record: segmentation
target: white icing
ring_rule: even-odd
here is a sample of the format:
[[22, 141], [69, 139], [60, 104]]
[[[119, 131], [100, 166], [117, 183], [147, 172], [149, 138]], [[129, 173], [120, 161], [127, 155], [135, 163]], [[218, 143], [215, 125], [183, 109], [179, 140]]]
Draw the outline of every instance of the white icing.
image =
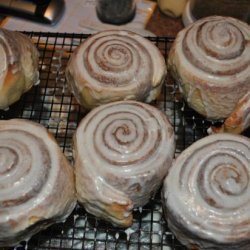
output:
[[182, 91], [188, 103], [199, 112], [201, 111], [194, 102], [193, 94], [195, 90], [199, 90], [205, 111], [204, 115], [209, 118], [221, 119], [227, 117], [233, 110], [239, 100], [250, 87], [250, 37], [250, 29], [248, 25], [236, 19], [214, 16], [199, 20], [190, 26], [182, 30], [178, 35], [175, 42], [174, 49], [170, 55], [170, 64], [175, 66], [180, 77], [179, 82], [184, 85], [188, 85], [189, 89], [186, 93]]
[[127, 242], [130, 238], [130, 235], [134, 233], [136, 231], [132, 228], [130, 227], [126, 229], [125, 232], [127, 236]]
[[[58, 146], [44, 127], [24, 120], [9, 120], [5, 121], [0, 121], [0, 212], [0, 247], [1, 241], [8, 237], [12, 239], [13, 245], [16, 241], [15, 236], [20, 232], [24, 233], [26, 229], [35, 222], [29, 222], [32, 217], [37, 218], [39, 222], [44, 218], [49, 219], [59, 215], [62, 220], [71, 212], [75, 205], [72, 173], [68, 166], [62, 167], [64, 163], [61, 162], [63, 158]], [[59, 188], [61, 182], [69, 181], [65, 185], [70, 189], [64, 192], [64, 196], [60, 198], [55, 193], [56, 187]], [[53, 194], [56, 204], [53, 205], [51, 197]], [[24, 234], [30, 236], [29, 231]], [[64, 169], [66, 173], [61, 173]], [[8, 165], [3, 164], [8, 163]]]
[[128, 208], [124, 208], [123, 216], [127, 218], [131, 213], [133, 206], [138, 207], [144, 205], [158, 188], [170, 165], [174, 154], [175, 144], [173, 130], [165, 115], [155, 108], [146, 104], [130, 101], [125, 102], [118, 102], [102, 106], [91, 111], [82, 121], [78, 127], [75, 138], [76, 164], [76, 185], [80, 199], [89, 212], [105, 218], [115, 223], [119, 223], [116, 219], [109, 215], [109, 211], [103, 211], [105, 204], [110, 204], [129, 205]]
[[119, 233], [118, 231], [115, 235], [115, 238], [118, 239], [119, 239]]
[[[74, 79], [68, 78], [68, 82], [73, 86], [73, 92], [80, 103], [79, 93], [85, 88], [91, 89], [91, 96], [101, 102], [105, 103], [111, 101], [128, 99], [129, 95], [131, 99], [146, 100], [148, 96], [151, 102], [159, 92], [152, 90], [155, 88], [161, 86], [166, 74], [166, 68], [164, 59], [156, 46], [146, 39], [130, 32], [122, 31], [103, 31], [92, 36], [83, 42], [72, 56], [67, 69]], [[91, 66], [91, 70], [85, 66]]]
[[[250, 189], [250, 140], [246, 137], [227, 134], [219, 134], [206, 137], [196, 142], [180, 154], [170, 169], [169, 173], [164, 183], [163, 194], [166, 213], [170, 227], [179, 239], [185, 244], [190, 244], [195, 240], [201, 247], [204, 243], [208, 247], [211, 242], [226, 243], [232, 245], [232, 249], [247, 249], [245, 248], [240, 248], [241, 241], [249, 240], [250, 224], [250, 211], [249, 207], [250, 201], [249, 197]], [[182, 230], [183, 227], [195, 235], [195, 238]], [[201, 240], [195, 239], [196, 235]], [[233, 248], [238, 245], [239, 243], [239, 248]]]
[[[0, 68], [0, 109], [5, 110], [10, 105], [17, 101], [23, 93], [29, 90], [38, 80], [39, 75], [38, 68], [38, 52], [37, 50], [28, 37], [18, 32], [1, 29], [0, 32], [0, 53], [1, 57]], [[6, 80], [8, 84], [4, 84]]]

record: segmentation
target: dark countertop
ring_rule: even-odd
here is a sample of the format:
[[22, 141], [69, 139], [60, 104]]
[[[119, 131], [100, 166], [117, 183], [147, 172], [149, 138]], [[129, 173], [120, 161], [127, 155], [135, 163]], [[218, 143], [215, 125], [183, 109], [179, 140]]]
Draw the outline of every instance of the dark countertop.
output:
[[157, 6], [151, 18], [146, 27], [146, 29], [147, 29], [152, 32], [157, 36], [168, 36], [175, 37], [178, 32], [182, 29], [184, 28], [181, 18], [171, 18], [165, 15], [160, 11], [158, 7]]

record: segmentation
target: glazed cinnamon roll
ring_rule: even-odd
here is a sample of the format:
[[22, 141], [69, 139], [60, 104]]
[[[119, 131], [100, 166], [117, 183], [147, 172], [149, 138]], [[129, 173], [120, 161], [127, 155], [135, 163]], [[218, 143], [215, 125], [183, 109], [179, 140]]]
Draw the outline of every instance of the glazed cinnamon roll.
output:
[[189, 26], [179, 33], [169, 54], [168, 67], [173, 77], [179, 85], [181, 91], [186, 101], [194, 110], [208, 118], [215, 119], [227, 118], [232, 113], [240, 99], [250, 90], [250, 26], [239, 20], [229, 17], [211, 16], [200, 20]]
[[105, 103], [122, 100], [136, 100], [150, 102], [155, 99], [159, 94], [166, 75], [166, 71], [165, 60], [157, 47], [148, 40], [134, 33], [127, 31], [111, 30], [113, 31], [104, 31], [93, 35], [84, 41], [72, 54], [66, 70], [67, 83], [71, 86], [72, 91], [78, 102], [86, 108], [90, 109]]
[[30, 39], [23, 34], [18, 32], [11, 31], [3, 29], [0, 29], [0, 53], [1, 57], [0, 70], [0, 109], [6, 109], [12, 104], [19, 100], [22, 94], [26, 92], [35, 84], [39, 84], [39, 79], [38, 62], [39, 56], [38, 52], [36, 48], [32, 43]]
[[6, 246], [15, 245], [20, 241], [29, 239], [32, 235], [56, 222], [60, 222], [66, 219], [73, 209], [76, 201], [74, 187], [73, 171], [52, 135], [48, 133], [46, 129], [40, 125], [26, 120], [13, 119], [13, 120], [0, 121], [0, 246]]
[[121, 101], [103, 105], [94, 109], [82, 120], [77, 129], [74, 139], [74, 152], [77, 196], [79, 201], [85, 208], [89, 212], [117, 226], [126, 227], [132, 224], [132, 210], [137, 207], [145, 205], [158, 189], [171, 164], [174, 154], [175, 147], [174, 132], [165, 114], [150, 105], [134, 101]]
[[164, 182], [164, 186], [162, 192], [164, 200], [163, 201], [166, 217], [169, 227], [179, 240], [190, 249], [211, 249], [244, 250], [250, 248], [250, 238], [249, 240], [250, 229], [250, 142], [249, 138], [238, 135], [223, 133], [208, 136], [196, 142], [180, 154], [170, 169], [169, 173]]

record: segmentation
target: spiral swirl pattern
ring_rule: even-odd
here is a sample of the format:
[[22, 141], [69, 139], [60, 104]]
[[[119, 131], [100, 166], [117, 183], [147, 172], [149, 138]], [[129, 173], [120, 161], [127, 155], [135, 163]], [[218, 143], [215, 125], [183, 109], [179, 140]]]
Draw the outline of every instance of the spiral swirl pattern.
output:
[[237, 73], [241, 73], [241, 80], [245, 78], [250, 67], [249, 62], [250, 46], [248, 42], [246, 42], [246, 33], [249, 37], [249, 29], [239, 22], [238, 23], [234, 21], [236, 19], [210, 18], [197, 23], [187, 30], [183, 38], [183, 52], [187, 60], [195, 67], [209, 74], [213, 73], [217, 76], [231, 76]]
[[[165, 78], [166, 70], [164, 59], [157, 47], [148, 40], [136, 34], [125, 31], [117, 31], [108, 31], [100, 32], [90, 37], [81, 44], [72, 56], [68, 65], [66, 74], [68, 81], [72, 88], [74, 94], [80, 103], [86, 106], [95, 106], [115, 100], [133, 99], [138, 100], [146, 100], [150, 101], [156, 98], [151, 96], [153, 91], [158, 93], [160, 88]], [[87, 91], [87, 89], [92, 89], [88, 93], [88, 97], [81, 91]], [[89, 94], [93, 100], [89, 100]], [[95, 103], [87, 103], [92, 101]]]
[[[167, 215], [169, 212], [170, 224], [174, 229], [178, 238], [179, 232], [185, 231], [187, 239], [179, 239], [183, 242], [191, 242], [194, 238], [206, 241], [217, 242], [217, 244], [227, 244], [231, 245], [232, 249], [242, 249], [238, 246], [249, 240], [250, 226], [249, 222], [250, 216], [250, 199], [249, 195], [250, 189], [250, 139], [241, 136], [226, 134], [219, 134], [206, 137], [195, 143], [183, 152], [177, 159], [175, 163], [170, 170], [168, 176], [165, 181], [163, 190]], [[204, 248], [203, 243], [196, 243]]]
[[[84, 199], [89, 200], [82, 202], [88, 207], [86, 203], [91, 202], [91, 199], [99, 200], [103, 203], [133, 204], [135, 207], [144, 205], [158, 188], [170, 165], [173, 157], [175, 145], [173, 130], [165, 115], [155, 108], [146, 104], [130, 101], [125, 101], [105, 105], [93, 110], [90, 114], [85, 117], [79, 126], [75, 138], [75, 145], [77, 153], [76, 162], [76, 180], [77, 190], [81, 196], [81, 189], [88, 189], [91, 194], [87, 198], [84, 192]], [[92, 185], [96, 186], [96, 179], [100, 179], [102, 188], [96, 188], [90, 187], [89, 181], [78, 180], [83, 178], [91, 181]], [[105, 198], [100, 192], [104, 185], [106, 187]], [[82, 187], [83, 183], [87, 183], [88, 187]]]
[[51, 164], [50, 156], [46, 147], [43, 142], [30, 133], [18, 130], [10, 130], [4, 131], [0, 131], [0, 187], [1, 185], [0, 194], [0, 208], [6, 208], [11, 209], [30, 201], [36, 197], [37, 193], [40, 193], [43, 186], [46, 182], [49, 175]]
[[171, 50], [168, 63], [171, 71], [189, 105], [195, 110], [208, 118], [216, 119], [220, 119], [228, 117], [244, 94], [249, 91], [250, 87], [250, 29], [248, 25], [239, 20], [230, 17], [210, 16], [196, 22], [179, 33]]
[[[45, 128], [35, 123], [24, 120], [12, 119], [14, 120], [0, 121], [0, 246], [13, 245], [22, 240], [26, 240], [40, 230], [49, 226], [54, 222], [63, 220], [73, 210], [75, 203], [73, 177], [73, 173], [54, 139], [50, 136]], [[64, 196], [59, 198], [57, 191], [63, 192]]]
[[[125, 41], [124, 36], [120, 35], [114, 36], [111, 41], [109, 34], [100, 38], [95, 40], [95, 42], [90, 44], [86, 50], [83, 59], [84, 67], [86, 67], [87, 71], [93, 79], [97, 80], [98, 84], [102, 85], [111, 84], [109, 85], [121, 86], [135, 83], [135, 81], [139, 81], [137, 84], [141, 84], [148, 81], [147, 79], [149, 79], [153, 69], [152, 61], [148, 52], [145, 47], [141, 46], [139, 42], [133, 38], [127, 37]], [[134, 77], [139, 79], [135, 79]]]

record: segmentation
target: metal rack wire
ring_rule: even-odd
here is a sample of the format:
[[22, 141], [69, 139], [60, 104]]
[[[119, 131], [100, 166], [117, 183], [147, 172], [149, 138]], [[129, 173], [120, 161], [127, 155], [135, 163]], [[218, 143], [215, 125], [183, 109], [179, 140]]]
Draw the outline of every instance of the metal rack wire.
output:
[[[86, 113], [77, 103], [68, 88], [65, 79], [64, 71], [71, 53], [88, 36], [80, 34], [37, 33], [27, 33], [40, 50], [40, 84], [34, 87], [28, 92], [22, 96], [21, 100], [11, 106], [9, 110], [0, 112], [1, 119], [22, 118], [29, 119], [41, 123], [53, 133], [68, 159], [72, 162], [72, 152], [71, 148], [72, 136], [79, 122]], [[132, 226], [125, 230], [113, 227], [109, 224], [99, 220], [89, 214], [81, 207], [77, 206], [69, 218], [63, 223], [57, 224], [37, 234], [28, 242], [23, 242], [14, 248], [17, 250], [38, 250], [59, 249], [63, 250], [96, 249], [100, 250], [105, 249], [120, 249], [139, 250], [144, 249], [181, 250], [185, 249], [176, 239], [169, 230], [163, 216], [160, 195], [158, 194], [144, 207], [134, 211], [134, 222]], [[195, 141], [207, 135], [207, 129], [211, 124], [185, 105], [175, 84], [167, 76], [160, 98], [152, 104], [166, 113], [175, 129], [177, 143], [176, 156], [184, 149]], [[156, 44], [166, 59], [173, 39], [166, 37], [154, 37], [149, 39]], [[249, 136], [249, 130], [245, 133]]]

